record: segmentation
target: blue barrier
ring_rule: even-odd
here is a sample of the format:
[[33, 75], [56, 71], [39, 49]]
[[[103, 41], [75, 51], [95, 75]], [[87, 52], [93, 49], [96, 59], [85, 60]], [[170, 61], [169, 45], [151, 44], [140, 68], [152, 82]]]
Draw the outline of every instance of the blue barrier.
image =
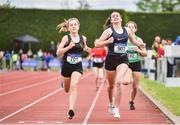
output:
[[37, 67], [38, 65], [38, 61], [33, 59], [29, 59], [31, 60], [24, 60], [22, 64], [23, 67]]
[[60, 60], [56, 59], [54, 59], [49, 62], [49, 67], [57, 67], [57, 68], [61, 67], [61, 65]]
[[[40, 65], [38, 60], [32, 59], [26, 59], [28, 60], [24, 60], [22, 64], [23, 67], [33, 67], [31, 68], [38, 67]], [[52, 67], [56, 68], [60, 68], [62, 65], [60, 60], [58, 59], [54, 59], [49, 62], [49, 67], [52, 68]], [[83, 68], [90, 68], [92, 65], [92, 61], [91, 61], [84, 59], [82, 62]], [[47, 65], [45, 61], [41, 62], [45, 64], [41, 64], [45, 66]], [[18, 67], [20, 65], [18, 60], [17, 65]]]

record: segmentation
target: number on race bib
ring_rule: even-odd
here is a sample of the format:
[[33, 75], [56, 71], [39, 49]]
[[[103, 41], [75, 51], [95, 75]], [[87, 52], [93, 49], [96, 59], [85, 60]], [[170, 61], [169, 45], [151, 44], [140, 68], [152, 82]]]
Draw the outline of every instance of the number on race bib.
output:
[[140, 60], [138, 53], [128, 53], [128, 61], [131, 62], [136, 62]]
[[127, 49], [127, 48], [126, 44], [116, 43], [114, 45], [114, 52], [117, 53], [126, 53]]
[[67, 62], [69, 62], [71, 64], [76, 64], [82, 61], [82, 57], [80, 55], [74, 54], [69, 54], [67, 57]]
[[137, 53], [128, 53], [128, 58], [137, 58]]
[[93, 60], [95, 63], [102, 63], [103, 61], [104, 60], [100, 57], [94, 57]]

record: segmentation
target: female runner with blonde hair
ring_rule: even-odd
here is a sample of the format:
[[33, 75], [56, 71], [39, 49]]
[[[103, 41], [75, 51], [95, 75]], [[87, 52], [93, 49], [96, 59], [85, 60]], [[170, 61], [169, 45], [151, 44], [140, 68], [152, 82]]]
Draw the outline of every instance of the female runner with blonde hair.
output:
[[66, 21], [66, 20], [57, 26], [57, 29], [59, 29], [59, 32], [65, 32], [69, 31], [70, 33], [67, 35], [63, 36], [63, 37], [59, 45], [56, 53], [58, 57], [59, 56], [62, 57], [62, 61], [61, 74], [64, 86], [64, 89], [66, 93], [70, 92], [69, 103], [68, 118], [71, 119], [72, 119], [75, 114], [75, 105], [77, 98], [77, 86], [80, 80], [83, 73], [82, 61], [82, 57], [83, 51], [90, 53], [91, 49], [91, 48], [88, 47], [86, 43], [87, 40], [85, 36], [79, 34], [79, 30], [80, 26], [79, 20], [76, 18], [71, 18]]

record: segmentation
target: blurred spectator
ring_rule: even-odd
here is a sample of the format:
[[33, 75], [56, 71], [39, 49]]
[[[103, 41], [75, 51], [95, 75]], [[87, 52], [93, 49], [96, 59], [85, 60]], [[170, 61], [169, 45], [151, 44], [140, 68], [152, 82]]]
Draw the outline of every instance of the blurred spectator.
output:
[[157, 80], [157, 63], [158, 53], [158, 49], [160, 38], [159, 36], [156, 36], [152, 46], [152, 59], [154, 59], [155, 63], [155, 80]]
[[[167, 77], [172, 77], [173, 75], [173, 69], [174, 61], [174, 57], [168, 57], [167, 60]], [[165, 39], [167, 40], [167, 45], [172, 45], [172, 40], [169, 38]]]
[[5, 55], [5, 59], [6, 65], [7, 70], [10, 70], [10, 65], [11, 55], [9, 51], [6, 51]]
[[167, 42], [168, 39], [162, 39], [162, 46], [163, 46], [168, 44], [168, 40]]
[[42, 49], [39, 49], [38, 53], [37, 51], [38, 64], [38, 69], [41, 69], [42, 71], [43, 67], [44, 64], [43, 63], [44, 57]]
[[180, 45], [180, 36], [177, 36], [175, 41], [174, 44], [175, 45]]
[[3, 69], [3, 60], [4, 52], [2, 51], [0, 51], [0, 69]]
[[53, 53], [54, 58], [56, 55], [56, 46], [54, 42], [55, 41], [51, 41], [49, 49], [49, 51], [52, 55]]
[[163, 38], [161, 42], [158, 46], [158, 58], [162, 58], [164, 55], [164, 45], [168, 44], [166, 43], [168, 42], [164, 39]]
[[33, 54], [31, 49], [29, 49], [27, 53], [27, 55], [28, 59], [29, 59], [33, 58]]
[[17, 70], [17, 65], [16, 65], [18, 58], [18, 54], [14, 53], [14, 51], [12, 51], [12, 68], [13, 70]]
[[25, 56], [22, 49], [20, 49], [19, 52], [19, 57], [20, 65], [20, 69], [23, 70], [23, 68], [22, 64], [25, 58]]
[[153, 43], [152, 48], [152, 57], [153, 59], [157, 59], [158, 57], [158, 49], [160, 45], [161, 41], [161, 38], [158, 36], [156, 36]]
[[45, 58], [46, 63], [48, 71], [50, 69], [49, 64], [52, 59], [53, 61], [53, 55], [51, 53], [47, 53], [47, 54]]
[[153, 43], [152, 48], [152, 59], [154, 59], [155, 63], [155, 80], [157, 80], [157, 59], [162, 57], [164, 55], [164, 51], [163, 47], [161, 43], [161, 37], [160, 36], [156, 36]]
[[39, 60], [42, 60], [43, 56], [43, 53], [42, 49], [39, 49], [38, 53], [37, 54]]

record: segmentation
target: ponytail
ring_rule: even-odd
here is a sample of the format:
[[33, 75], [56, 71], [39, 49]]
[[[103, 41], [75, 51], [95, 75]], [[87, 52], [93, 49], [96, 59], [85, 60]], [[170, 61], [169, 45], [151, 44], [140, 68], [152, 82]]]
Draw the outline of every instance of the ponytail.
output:
[[56, 30], [59, 30], [59, 33], [63, 32], [67, 32], [68, 30], [68, 22], [65, 18], [64, 20], [65, 21], [57, 25]]
[[59, 33], [63, 32], [67, 32], [68, 30], [68, 26], [70, 21], [72, 20], [76, 20], [79, 26], [80, 26], [79, 20], [76, 18], [71, 18], [67, 20], [65, 19], [64, 18], [64, 22], [63, 22], [58, 25], [57, 25], [56, 29], [59, 30]]
[[111, 25], [111, 18], [109, 16], [106, 20], [104, 26], [103, 24], [103, 28], [104, 30], [110, 27], [111, 27], [112, 23]]

